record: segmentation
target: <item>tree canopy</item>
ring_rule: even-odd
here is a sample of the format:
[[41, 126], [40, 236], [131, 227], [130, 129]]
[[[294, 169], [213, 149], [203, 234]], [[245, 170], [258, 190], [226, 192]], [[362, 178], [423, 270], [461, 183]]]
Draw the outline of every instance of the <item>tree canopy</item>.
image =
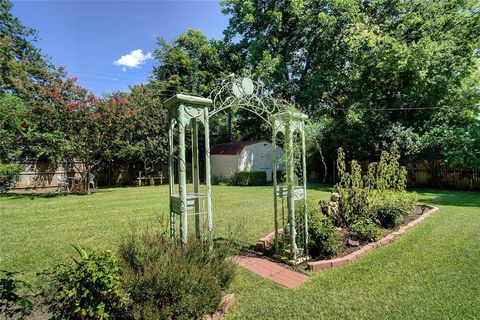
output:
[[[480, 18], [478, 1], [418, 0], [357, 0], [349, 1], [327, 0], [321, 1], [223, 0], [223, 11], [230, 16], [229, 26], [225, 31], [225, 40], [245, 52], [245, 64], [257, 73], [272, 78], [277, 94], [294, 102], [314, 119], [331, 118], [329, 127], [322, 138], [322, 144], [329, 154], [342, 145], [350, 156], [366, 159], [372, 158], [378, 153], [384, 143], [393, 141], [401, 132], [420, 137], [421, 156], [448, 158], [446, 148], [439, 150], [428, 144], [426, 136], [434, 134], [449, 135], [440, 128], [448, 127], [460, 135], [472, 130], [459, 130], [474, 124], [479, 111], [479, 64]], [[471, 156], [475, 156], [475, 150], [463, 145]]]

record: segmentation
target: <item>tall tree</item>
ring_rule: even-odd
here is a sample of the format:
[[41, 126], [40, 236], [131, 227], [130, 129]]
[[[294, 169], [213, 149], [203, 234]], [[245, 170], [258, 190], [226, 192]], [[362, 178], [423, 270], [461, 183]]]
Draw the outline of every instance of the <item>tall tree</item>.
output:
[[329, 154], [342, 145], [351, 156], [363, 158], [375, 157], [385, 141], [391, 141], [394, 128], [404, 128], [419, 136], [425, 134], [440, 122], [453, 127], [465, 127], [475, 121], [479, 103], [478, 70], [478, 50], [480, 38], [480, 18], [478, 1], [420, 0], [358, 0], [348, 1], [326, 0], [319, 1], [297, 0], [282, 1], [264, 0], [223, 0], [223, 11], [231, 16], [226, 32], [226, 41], [246, 51], [245, 63], [258, 74], [264, 74], [272, 78], [275, 84], [272, 88], [280, 95], [295, 102], [315, 119], [326, 117], [333, 119], [321, 143]]
[[35, 92], [34, 88], [37, 83], [41, 83], [45, 81], [49, 70], [53, 67], [42, 54], [40, 50], [34, 45], [37, 40], [37, 31], [22, 24], [20, 20], [11, 14], [12, 6], [11, 0], [0, 0], [0, 94], [10, 92], [18, 95], [24, 99], [29, 100]]

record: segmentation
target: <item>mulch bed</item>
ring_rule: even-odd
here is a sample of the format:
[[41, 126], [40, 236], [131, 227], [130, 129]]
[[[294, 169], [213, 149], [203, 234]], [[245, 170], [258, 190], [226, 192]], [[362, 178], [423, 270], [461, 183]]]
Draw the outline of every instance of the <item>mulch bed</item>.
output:
[[[355, 240], [355, 236], [349, 230], [345, 229], [341, 229], [339, 233], [340, 233], [340, 238], [342, 245], [336, 255], [331, 257], [324, 257], [320, 256], [312, 260], [319, 260], [339, 258], [346, 256], [351, 253], [357, 250], [363, 246], [368, 244], [370, 242], [360, 241], [359, 246], [351, 246], [347, 243], [349, 239]], [[407, 215], [401, 225], [397, 229], [393, 229], [379, 228], [380, 233], [378, 239], [381, 239], [393, 231], [397, 230], [420, 217], [424, 212], [428, 211], [431, 207], [424, 205], [418, 205]]]
[[[418, 205], [407, 215], [398, 229], [392, 229], [380, 228], [380, 234], [377, 242], [372, 243], [364, 242], [360, 242], [358, 246], [352, 246], [347, 243], [349, 239], [354, 239], [354, 237], [350, 231], [346, 229], [339, 230], [339, 236], [342, 244], [341, 247], [335, 256], [331, 257], [318, 257], [294, 266], [284, 263], [285, 267], [290, 268], [296, 271], [302, 272], [309, 269], [309, 263], [316, 261], [336, 261], [341, 262], [341, 260], [353, 255], [361, 249], [363, 249], [369, 246], [373, 246], [380, 242], [384, 245], [384, 238], [392, 237], [390, 235], [396, 231], [405, 227], [421, 217], [425, 212], [432, 211], [433, 207], [425, 205]], [[262, 251], [268, 255], [272, 253], [271, 251], [274, 238], [274, 232], [257, 241], [257, 249], [263, 249], [257, 251]], [[338, 265], [334, 265], [333, 267], [345, 265], [341, 263]], [[268, 258], [273, 260], [272, 257], [268, 257]]]

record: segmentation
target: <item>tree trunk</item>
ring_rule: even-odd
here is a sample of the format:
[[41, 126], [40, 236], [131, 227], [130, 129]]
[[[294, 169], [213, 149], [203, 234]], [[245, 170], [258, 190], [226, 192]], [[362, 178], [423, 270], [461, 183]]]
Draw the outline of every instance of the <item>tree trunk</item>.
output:
[[89, 161], [85, 161], [85, 175], [83, 181], [84, 179], [84, 188], [85, 192], [87, 195], [91, 194], [90, 185], [90, 172], [91, 170]]

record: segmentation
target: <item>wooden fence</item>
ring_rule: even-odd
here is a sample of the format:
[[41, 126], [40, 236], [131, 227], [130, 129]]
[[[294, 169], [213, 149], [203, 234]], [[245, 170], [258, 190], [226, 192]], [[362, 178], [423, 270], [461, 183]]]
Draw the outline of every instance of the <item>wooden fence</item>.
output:
[[[415, 169], [409, 172], [409, 185], [416, 187], [425, 187], [448, 188], [470, 190], [480, 190], [480, 170], [471, 170], [451, 169], [446, 167], [439, 162], [434, 162], [422, 161], [417, 163]], [[28, 190], [51, 191], [57, 190], [60, 177], [65, 176], [71, 177], [79, 175], [76, 168], [81, 168], [81, 164], [77, 162], [75, 167], [71, 164], [60, 164], [57, 168], [53, 168], [49, 163], [41, 162], [29, 162], [20, 164], [24, 167], [19, 182], [14, 190]], [[101, 166], [95, 173], [98, 186], [133, 185], [138, 185], [138, 179], [140, 171], [144, 177], [143, 166], [140, 164], [128, 164], [123, 166], [111, 164]], [[323, 182], [323, 168], [318, 168], [318, 170], [311, 170], [308, 179], [312, 182]], [[335, 183], [333, 165], [333, 163], [328, 170], [325, 182], [330, 183]], [[363, 161], [360, 163], [365, 171], [369, 162]], [[168, 181], [166, 173], [163, 173], [163, 184]]]
[[[62, 177], [79, 177], [80, 175], [78, 170], [82, 170], [82, 163], [62, 163], [57, 168], [46, 162], [25, 162], [19, 164], [23, 167], [20, 175], [20, 179], [17, 185], [13, 190], [20, 191], [42, 191], [51, 192], [57, 190]], [[138, 185], [138, 179], [140, 171], [144, 177], [143, 167], [137, 164], [129, 164], [124, 166], [112, 165], [103, 165], [94, 173], [96, 182], [98, 186], [133, 185]]]
[[[480, 190], [480, 169], [475, 170], [461, 169], [456, 169], [448, 168], [439, 161], [419, 161], [414, 168], [409, 170], [408, 185], [411, 187], [428, 187], [467, 190]], [[328, 166], [326, 176], [323, 167], [317, 167], [316, 170], [311, 170], [308, 179], [312, 182], [323, 182], [335, 184], [338, 179], [335, 170], [335, 162]], [[368, 166], [368, 161], [359, 161], [363, 171], [366, 173]]]

